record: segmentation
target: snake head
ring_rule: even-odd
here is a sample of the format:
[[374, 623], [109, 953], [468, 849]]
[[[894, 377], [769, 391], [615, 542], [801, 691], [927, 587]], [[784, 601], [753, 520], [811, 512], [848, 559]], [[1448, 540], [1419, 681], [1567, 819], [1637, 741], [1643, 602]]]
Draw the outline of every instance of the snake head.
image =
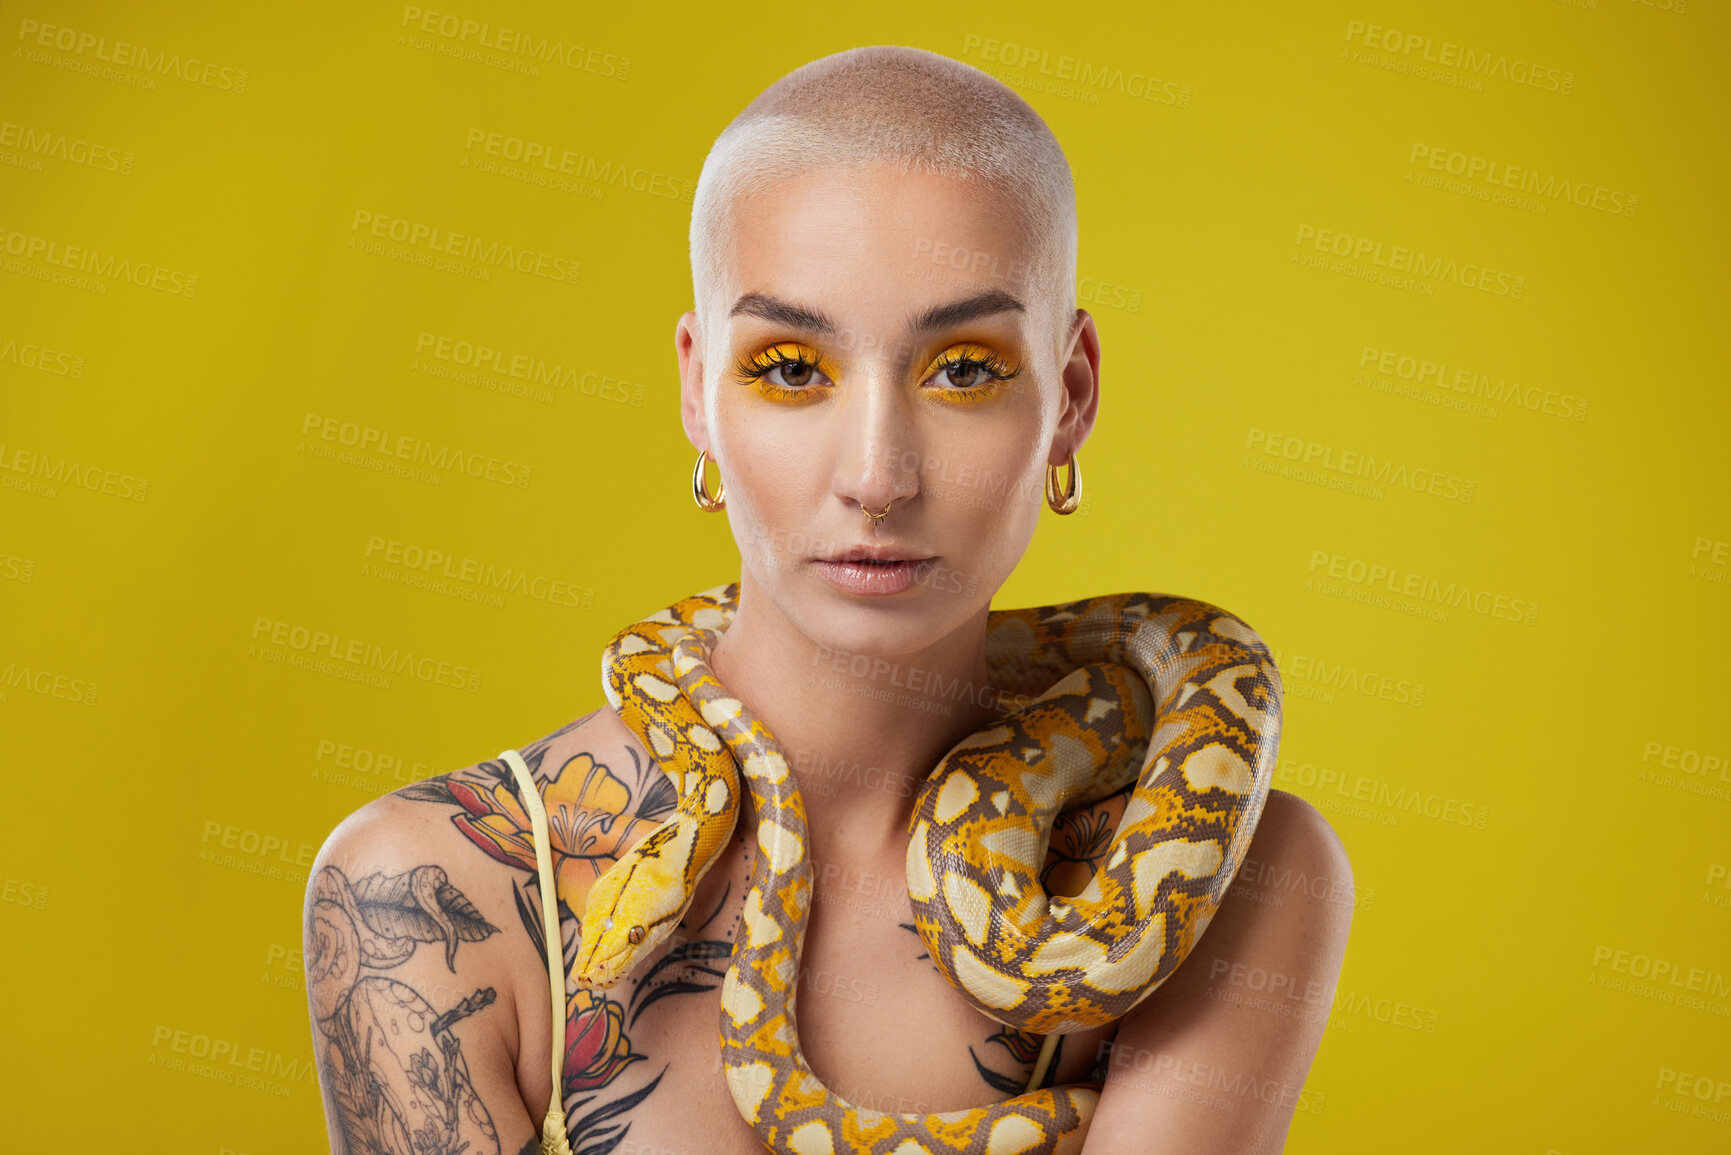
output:
[[617, 861], [590, 886], [581, 923], [578, 953], [572, 976], [578, 985], [591, 989], [610, 988], [636, 968], [640, 961], [656, 949], [679, 923], [692, 899], [686, 887], [683, 851], [688, 851], [691, 834], [678, 816], [646, 838]]

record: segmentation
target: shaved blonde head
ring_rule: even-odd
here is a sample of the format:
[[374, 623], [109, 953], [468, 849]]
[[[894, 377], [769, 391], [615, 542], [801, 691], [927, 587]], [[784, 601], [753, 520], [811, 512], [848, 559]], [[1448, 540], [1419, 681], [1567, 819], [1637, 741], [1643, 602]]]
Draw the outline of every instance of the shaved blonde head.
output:
[[807, 63], [766, 88], [721, 132], [705, 160], [694, 196], [689, 239], [696, 314], [707, 330], [732, 243], [733, 207], [768, 186], [824, 166], [861, 167], [886, 163], [904, 172], [929, 172], [976, 183], [1020, 209], [1029, 240], [1029, 286], [1056, 295], [1061, 333], [1074, 308], [1077, 226], [1073, 184], [1067, 158], [1044, 120], [1010, 87], [972, 66], [926, 50], [902, 46], [870, 46], [847, 50]]

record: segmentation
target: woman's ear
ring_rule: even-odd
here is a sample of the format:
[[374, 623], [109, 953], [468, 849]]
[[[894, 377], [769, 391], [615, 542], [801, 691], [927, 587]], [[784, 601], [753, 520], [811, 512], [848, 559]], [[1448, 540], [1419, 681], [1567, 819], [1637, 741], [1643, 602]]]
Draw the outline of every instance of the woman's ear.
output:
[[681, 412], [682, 425], [692, 446], [699, 451], [707, 451], [710, 447], [703, 401], [703, 381], [704, 377], [703, 344], [696, 313], [688, 311], [680, 317], [676, 327], [675, 342], [680, 378]]
[[1089, 436], [1097, 414], [1099, 389], [1100, 345], [1094, 320], [1085, 309], [1077, 308], [1073, 322], [1064, 365], [1061, 371], [1062, 403], [1049, 460], [1050, 465], [1063, 466]]

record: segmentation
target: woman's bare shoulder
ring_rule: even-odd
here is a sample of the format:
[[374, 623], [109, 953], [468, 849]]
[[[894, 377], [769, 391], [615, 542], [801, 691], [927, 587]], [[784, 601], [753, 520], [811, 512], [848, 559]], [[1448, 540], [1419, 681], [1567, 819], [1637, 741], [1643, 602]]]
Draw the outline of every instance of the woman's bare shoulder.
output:
[[[343, 818], [328, 836], [321, 857], [328, 852], [411, 858], [479, 851], [500, 862], [523, 866], [522, 855], [507, 843], [518, 826], [526, 837], [529, 825], [519, 799], [516, 777], [503, 757], [497, 756], [413, 782], [363, 804]], [[550, 812], [558, 800], [604, 814], [637, 814], [657, 807], [671, 790], [657, 764], [609, 706], [604, 705], [531, 742], [516, 746]], [[531, 846], [527, 863], [534, 868]]]
[[[331, 1072], [352, 1069], [365, 1058], [338, 1053], [349, 1038], [333, 1014], [382, 982], [399, 1002], [429, 1009], [428, 1022], [456, 1024], [479, 1104], [441, 1102], [444, 1113], [489, 1116], [506, 1151], [516, 1151], [533, 1135], [527, 1103], [546, 1101], [533, 1085], [548, 1044], [545, 1021], [546, 981], [534, 830], [513, 771], [503, 758], [496, 756], [418, 781], [365, 803], [344, 817], [327, 836], [312, 867], [306, 899], [306, 961], [312, 1002], [320, 1012], [320, 1059], [333, 1138], [342, 1119], [366, 1121], [369, 1104], [349, 1101]], [[568, 880], [611, 863], [621, 841], [641, 837], [654, 821], [614, 821], [612, 816], [664, 814], [673, 803], [666, 777], [612, 710], [603, 706], [518, 749], [544, 803], [561, 896], [568, 897]], [[430, 1037], [425, 1043], [435, 1058], [447, 1044]], [[395, 1074], [377, 1073], [382, 1087]]]
[[[315, 1042], [332, 1148], [354, 1150], [383, 1148], [378, 1121], [390, 1118], [391, 1088], [413, 1087], [439, 1119], [456, 1121], [451, 1140], [467, 1140], [467, 1149], [519, 1151], [534, 1140], [533, 1071], [545, 1073], [547, 993], [534, 835], [515, 777], [505, 760], [494, 757], [399, 788], [359, 806], [334, 826], [313, 863], [306, 897], [304, 954]], [[586, 757], [597, 766], [633, 762], [628, 736], [611, 711], [595, 711], [521, 748], [551, 813], [559, 771]], [[591, 788], [587, 800], [612, 805], [619, 792]], [[365, 1039], [390, 1037], [391, 1047], [367, 1046]]]
[[[671, 783], [652, 755], [633, 734], [612, 707], [605, 705], [518, 749], [551, 815], [560, 807], [575, 808], [594, 813], [646, 817], [666, 813], [675, 800]], [[495, 789], [502, 782], [509, 783], [514, 794], [515, 780], [503, 759], [495, 758], [397, 790], [394, 794], [410, 800], [432, 800], [448, 792], [458, 804], [473, 803], [472, 791]]]

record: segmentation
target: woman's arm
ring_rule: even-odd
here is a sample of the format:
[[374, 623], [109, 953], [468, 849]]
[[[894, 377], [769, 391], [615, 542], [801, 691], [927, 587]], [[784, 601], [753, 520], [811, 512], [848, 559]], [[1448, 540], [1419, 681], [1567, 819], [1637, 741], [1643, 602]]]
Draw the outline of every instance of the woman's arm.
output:
[[410, 805], [386, 796], [347, 817], [327, 839], [312, 867], [306, 900], [304, 955], [314, 1042], [331, 1147], [337, 1155], [389, 1150], [465, 1151], [471, 1155], [533, 1155], [536, 1130], [517, 1087], [511, 1045], [518, 1032], [500, 929], [516, 925], [517, 914], [471, 860], [455, 857]]
[[1189, 957], [1161, 987], [1122, 1019], [1115, 1043], [1102, 1047], [1107, 1073], [1102, 1097], [1084, 1148], [1085, 1155], [1261, 1155], [1280, 1151], [1326, 1027], [1351, 923], [1352, 868], [1340, 839], [1314, 806], [1277, 789], [1270, 793], [1238, 880]]

